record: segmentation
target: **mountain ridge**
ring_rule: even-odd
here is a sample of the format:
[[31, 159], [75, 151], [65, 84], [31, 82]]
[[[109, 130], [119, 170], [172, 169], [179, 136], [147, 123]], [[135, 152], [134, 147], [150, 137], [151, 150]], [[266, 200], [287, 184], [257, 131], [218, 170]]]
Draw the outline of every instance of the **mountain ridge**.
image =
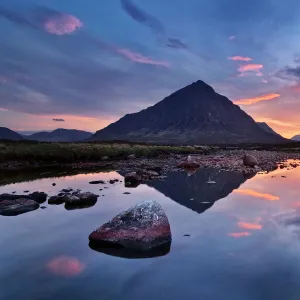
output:
[[265, 131], [245, 112], [226, 97], [215, 92], [213, 88], [201, 80], [198, 80], [166, 97], [154, 105], [137, 112], [131, 114], [127, 114], [117, 121], [98, 131], [88, 140], [95, 141], [125, 140], [135, 142], [141, 142], [179, 144], [197, 144], [252, 143], [277, 143], [284, 142], [285, 139]]
[[22, 135], [21, 135], [14, 131], [8, 128], [4, 127], [0, 127], [0, 139], [9, 140], [23, 140], [23, 139]]

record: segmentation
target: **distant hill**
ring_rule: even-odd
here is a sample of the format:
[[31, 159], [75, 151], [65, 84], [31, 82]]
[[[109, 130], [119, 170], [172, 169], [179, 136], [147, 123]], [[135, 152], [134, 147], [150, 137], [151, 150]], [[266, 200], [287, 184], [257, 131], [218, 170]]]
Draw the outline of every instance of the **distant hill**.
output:
[[257, 122], [257, 123], [261, 128], [267, 132], [275, 135], [278, 136], [282, 137], [282, 136], [272, 129], [267, 123], [263, 122]]
[[267, 132], [258, 125], [252, 118], [226, 97], [215, 92], [212, 87], [200, 80], [175, 92], [158, 103], [139, 112], [126, 115], [116, 122], [111, 124], [105, 128], [96, 132], [89, 140], [94, 141], [123, 140], [121, 141], [144, 142], [178, 144], [213, 144], [236, 143], [279, 143], [287, 141], [280, 136]]
[[292, 139], [292, 140], [296, 141], [300, 141], [300, 135], [296, 135], [290, 139]]
[[31, 140], [39, 141], [52, 142], [75, 142], [82, 141], [92, 136], [92, 133], [84, 131], [72, 129], [57, 129], [51, 132], [40, 132], [27, 136], [26, 139]]
[[8, 128], [4, 127], [0, 127], [0, 139], [13, 140], [23, 140], [23, 137], [19, 134], [13, 131]]

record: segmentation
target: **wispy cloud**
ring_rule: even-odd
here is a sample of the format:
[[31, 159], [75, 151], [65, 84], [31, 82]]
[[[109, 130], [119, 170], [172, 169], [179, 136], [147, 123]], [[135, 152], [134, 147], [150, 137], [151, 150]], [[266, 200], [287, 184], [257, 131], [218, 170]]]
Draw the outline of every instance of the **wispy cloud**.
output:
[[236, 238], [246, 237], [252, 235], [252, 233], [248, 232], [232, 232], [234, 233], [229, 233], [229, 236]]
[[241, 228], [251, 230], [261, 230], [263, 226], [262, 225], [257, 223], [243, 222], [238, 222], [238, 226]]
[[245, 76], [247, 73], [251, 72], [255, 72], [257, 76], [262, 76], [261, 69], [263, 69], [263, 65], [261, 64], [244, 64], [246, 65], [241, 65], [238, 70], [240, 72], [241, 76]]
[[250, 105], [263, 101], [268, 101], [273, 100], [281, 96], [280, 94], [274, 93], [269, 93], [271, 94], [266, 94], [261, 96], [250, 98], [241, 99], [233, 101], [234, 104], [241, 105]]
[[229, 57], [228, 60], [239, 61], [249, 61], [253, 60], [252, 58], [240, 56], [231, 56], [233, 57]]
[[170, 65], [168, 62], [164, 61], [157, 61], [150, 58], [142, 55], [138, 53], [132, 51], [128, 49], [122, 48], [116, 49], [116, 51], [124, 57], [134, 62], [140, 63], [143, 64], [147, 64], [160, 66], [169, 67]]
[[188, 49], [188, 46], [178, 38], [169, 37], [166, 33], [165, 29], [161, 21], [147, 13], [147, 12], [143, 10], [135, 4], [130, 0], [121, 0], [121, 4], [123, 9], [131, 18], [137, 22], [150, 28], [160, 42], [162, 42], [168, 47], [175, 49]]
[[233, 40], [236, 39], [236, 36], [233, 35], [228, 37], [229, 40]]
[[280, 198], [271, 194], [265, 193], [261, 193], [251, 189], [237, 189], [239, 190], [234, 190], [233, 193], [237, 194], [250, 196], [252, 197], [261, 199], [269, 201], [275, 201], [280, 200]]
[[82, 23], [77, 17], [41, 6], [37, 6], [32, 9], [28, 11], [24, 11], [20, 12], [15, 11], [4, 8], [0, 8], [0, 17], [4, 18], [11, 22], [12, 22], [21, 26], [28, 27], [37, 30], [42, 30], [50, 34], [63, 35], [70, 34], [83, 27]]
[[65, 120], [61, 118], [53, 118], [52, 120], [56, 122], [65, 122]]

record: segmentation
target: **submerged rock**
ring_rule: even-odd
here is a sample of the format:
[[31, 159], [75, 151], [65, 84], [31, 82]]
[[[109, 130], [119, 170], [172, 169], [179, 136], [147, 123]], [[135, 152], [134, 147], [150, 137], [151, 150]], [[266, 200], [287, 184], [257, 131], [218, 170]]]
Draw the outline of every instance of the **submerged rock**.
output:
[[23, 198], [19, 198], [21, 199], [7, 200], [2, 200], [0, 203], [0, 215], [7, 216], [14, 216], [28, 212], [35, 210], [39, 208], [39, 204], [35, 201], [31, 199]]
[[90, 242], [96, 245], [101, 246], [122, 247], [136, 251], [150, 251], [154, 249], [167, 246], [171, 244], [171, 232], [168, 219], [160, 204], [154, 201], [146, 201], [132, 207], [116, 216], [110, 221], [106, 223], [91, 233], [89, 237]]
[[245, 166], [254, 167], [258, 164], [257, 159], [253, 156], [249, 154], [245, 154], [243, 158], [243, 162]]

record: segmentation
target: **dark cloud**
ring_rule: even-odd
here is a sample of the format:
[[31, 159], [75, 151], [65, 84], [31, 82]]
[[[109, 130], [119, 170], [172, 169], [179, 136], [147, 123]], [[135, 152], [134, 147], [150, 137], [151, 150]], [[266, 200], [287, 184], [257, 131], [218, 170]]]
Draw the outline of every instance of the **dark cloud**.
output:
[[65, 120], [60, 118], [53, 118], [52, 120], [56, 122], [65, 122]]
[[171, 48], [178, 49], [186, 49], [189, 47], [180, 40], [176, 38], [168, 38], [167, 43], [166, 45]]
[[38, 29], [38, 26], [35, 24], [24, 15], [22, 15], [22, 13], [17, 12], [1, 7], [0, 8], [0, 17], [5, 19], [18, 25], [29, 27], [34, 29]]
[[146, 12], [144, 11], [136, 5], [130, 0], [121, 0], [121, 4], [124, 11], [133, 19], [141, 24], [142, 24], [149, 27], [157, 37], [159, 41], [161, 41], [167, 46], [174, 49], [186, 49], [189, 47], [179, 39], [177, 38], [168, 37], [165, 31], [165, 29], [161, 21], [160, 21], [156, 18], [150, 15]]

